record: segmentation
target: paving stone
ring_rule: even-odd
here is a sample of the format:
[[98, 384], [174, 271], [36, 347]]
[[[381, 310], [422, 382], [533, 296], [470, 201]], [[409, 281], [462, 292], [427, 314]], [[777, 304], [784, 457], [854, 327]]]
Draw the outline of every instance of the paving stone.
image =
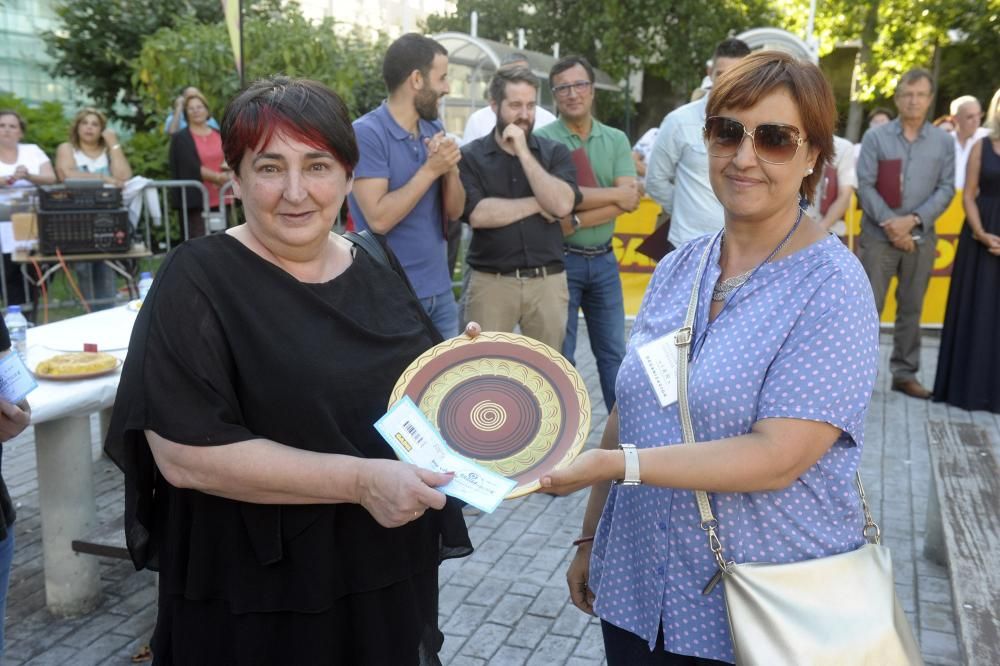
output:
[[507, 593], [511, 584], [510, 580], [500, 577], [490, 575], [485, 577], [477, 587], [473, 591], [467, 600], [470, 603], [492, 607], [496, 605]]
[[443, 664], [449, 664], [458, 653], [461, 648], [465, 643], [466, 637], [451, 635], [445, 632], [443, 645], [439, 653], [439, 658]]
[[584, 613], [577, 608], [571, 603], [567, 603], [558, 616], [552, 626], [551, 633], [579, 638], [590, 623], [591, 616]]
[[955, 618], [953, 609], [951, 604], [941, 604], [929, 602], [920, 602], [918, 612], [920, 620], [920, 627], [923, 629], [928, 629], [944, 633], [955, 635]]
[[586, 627], [573, 655], [583, 658], [603, 660], [604, 656], [604, 651], [603, 636], [600, 623], [596, 618], [590, 617]]
[[451, 615], [471, 591], [471, 588], [457, 585], [450, 584], [440, 587], [438, 606], [439, 614], [446, 615]]
[[567, 603], [567, 594], [565, 589], [549, 588], [543, 589], [529, 609], [530, 613], [544, 616], [552, 618], [556, 618]]
[[479, 626], [468, 640], [460, 651], [461, 655], [490, 659], [498, 650], [511, 631], [510, 627], [488, 622]]
[[507, 639], [507, 643], [511, 645], [529, 648], [535, 648], [543, 637], [547, 634], [552, 623], [552, 619], [540, 616], [528, 614], [523, 617], [518, 623], [515, 629]]
[[72, 648], [61, 646], [55, 646], [25, 663], [25, 666], [63, 666], [74, 663], [78, 651]]
[[944, 605], [951, 605], [952, 601], [950, 583], [949, 579], [935, 578], [929, 577], [927, 578], [921, 578], [918, 582], [918, 591], [919, 597], [922, 602], [938, 603]]
[[463, 603], [458, 607], [449, 620], [442, 629], [444, 633], [457, 636], [462, 636], [466, 637], [472, 635], [473, 633], [487, 613], [488, 609], [483, 606], [475, 606], [467, 603]]
[[130, 637], [109, 633], [102, 636], [75, 655], [72, 662], [74, 666], [96, 666], [109, 663], [110, 657], [132, 642]]
[[551, 634], [544, 637], [529, 659], [528, 666], [550, 666], [564, 662], [572, 652], [577, 641], [571, 638], [552, 635]]
[[588, 659], [574, 656], [571, 657], [565, 662], [565, 666], [599, 666], [603, 663], [601, 659]]
[[511, 541], [504, 541], [496, 538], [494, 533], [489, 539], [477, 545], [473, 554], [467, 559], [471, 563], [481, 563], [494, 564], [505, 554], [512, 544]]
[[485, 660], [478, 658], [461, 655], [457, 655], [450, 663], [449, 666], [482, 666], [487, 663]]
[[532, 653], [528, 648], [521, 648], [508, 645], [503, 645], [497, 652], [488, 663], [489, 666], [523, 666]]
[[526, 613], [528, 608], [533, 603], [533, 598], [529, 596], [525, 596], [510, 594], [500, 599], [487, 616], [487, 620], [510, 627], [516, 625]]
[[523, 595], [533, 597], [537, 595], [541, 588], [541, 586], [520, 580], [513, 582], [509, 590], [511, 594]]
[[960, 664], [962, 660], [956, 635], [930, 630], [920, 630], [920, 645], [922, 653], [930, 659], [939, 660], [947, 664]]

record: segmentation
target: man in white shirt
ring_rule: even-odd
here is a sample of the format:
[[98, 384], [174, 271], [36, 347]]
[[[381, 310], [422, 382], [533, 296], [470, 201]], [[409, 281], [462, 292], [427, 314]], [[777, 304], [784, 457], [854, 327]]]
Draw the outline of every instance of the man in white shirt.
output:
[[952, 135], [955, 142], [955, 190], [964, 190], [967, 162], [973, 146], [984, 136], [989, 135], [989, 130], [981, 127], [983, 114], [980, 102], [974, 96], [967, 95], [954, 99], [950, 105], [950, 111], [956, 128]]
[[[707, 96], [672, 111], [665, 117], [649, 158], [645, 184], [647, 193], [658, 203], [670, 217], [669, 242], [676, 247], [692, 239], [721, 229], [724, 222], [723, 210], [710, 185], [708, 174], [708, 157], [703, 138], [703, 128], [706, 117]], [[719, 43], [714, 52], [711, 74], [712, 81], [751, 52], [746, 43], [737, 39], [728, 39]]]
[[[489, 104], [471, 114], [466, 123], [461, 142], [463, 146], [492, 132], [496, 125], [496, 114]], [[540, 105], [535, 105], [534, 131], [556, 120], [553, 114]], [[526, 56], [520, 53], [513, 53], [502, 59], [500, 67], [521, 66], [531, 68]]]
[[846, 226], [844, 222], [844, 216], [850, 204], [850, 200], [858, 185], [854, 144], [847, 140], [838, 136], [834, 136], [834, 154], [826, 168], [810, 206], [808, 213], [820, 222], [825, 229], [830, 230], [840, 236], [846, 235]]

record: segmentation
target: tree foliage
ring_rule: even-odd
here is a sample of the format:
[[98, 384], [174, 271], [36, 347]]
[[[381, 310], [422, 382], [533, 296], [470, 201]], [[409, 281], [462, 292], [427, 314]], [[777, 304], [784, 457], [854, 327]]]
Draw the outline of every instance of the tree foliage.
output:
[[54, 58], [53, 75], [71, 78], [105, 111], [136, 128], [142, 128], [147, 120], [142, 113], [131, 115], [134, 105], [138, 101], [131, 83], [130, 61], [139, 54], [145, 37], [164, 27], [170, 27], [182, 21], [207, 22], [216, 23], [222, 20], [221, 3], [217, 0], [158, 0], [151, 2], [136, 0], [63, 0], [54, 7], [62, 26], [42, 35], [49, 53]]
[[[282, 3], [278, 0], [266, 0], [244, 16], [244, 55], [247, 81], [275, 74], [312, 78], [327, 84], [342, 96], [353, 114], [360, 114], [376, 106], [385, 94], [380, 74], [382, 54], [386, 46], [385, 40], [372, 44], [354, 35], [341, 36], [335, 33], [335, 23], [330, 19], [314, 24], [303, 17], [294, 3]], [[205, 24], [188, 18], [173, 27], [160, 29], [145, 40], [143, 47], [132, 63], [132, 81], [138, 93], [139, 102], [146, 113], [167, 113], [178, 91], [185, 85], [196, 85], [208, 98], [212, 113], [219, 117], [225, 104], [239, 89], [239, 79], [225, 26], [221, 23]]]
[[53, 161], [58, 144], [68, 140], [68, 127], [63, 106], [60, 102], [47, 101], [37, 105], [29, 106], [16, 96], [9, 93], [0, 93], [0, 109], [12, 109], [18, 112], [25, 121], [27, 129], [22, 140], [25, 143], [37, 144]]
[[468, 31], [470, 11], [478, 12], [478, 34], [483, 37], [507, 43], [515, 41], [517, 28], [525, 28], [528, 49], [549, 53], [558, 41], [561, 54], [581, 53], [617, 80], [640, 68], [651, 75], [671, 81], [699, 81], [703, 75], [705, 59], [709, 58], [716, 43], [732, 33], [772, 22], [767, 0], [675, 0], [669, 3], [658, 0], [457, 0], [455, 13], [430, 16], [426, 22], [427, 31], [434, 32], [449, 30]]
[[[821, 55], [844, 43], [865, 43], [871, 54], [870, 64], [860, 72], [856, 95], [862, 103], [891, 98], [899, 78], [905, 71], [914, 67], [934, 68], [935, 50], [941, 50], [943, 59], [948, 49], [956, 52], [948, 68], [941, 68], [942, 79], [973, 88], [981, 86], [985, 89], [995, 82], [996, 53], [1000, 52], [1000, 0], [836, 0], [825, 0], [817, 4], [816, 33], [820, 40]], [[810, 0], [772, 0], [782, 19], [782, 27], [799, 35], [804, 31]], [[875, 12], [874, 30], [870, 40], [864, 40], [865, 19], [874, 8]]]

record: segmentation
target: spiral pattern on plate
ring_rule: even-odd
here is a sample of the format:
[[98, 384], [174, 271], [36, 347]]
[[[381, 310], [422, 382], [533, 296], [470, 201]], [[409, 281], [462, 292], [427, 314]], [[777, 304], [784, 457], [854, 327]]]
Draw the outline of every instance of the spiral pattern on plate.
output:
[[537, 435], [541, 421], [541, 412], [533, 395], [524, 384], [509, 377], [499, 376], [486, 376], [468, 379], [452, 388], [442, 399], [437, 411], [437, 425], [446, 441], [462, 455], [481, 461], [500, 460], [520, 450]]

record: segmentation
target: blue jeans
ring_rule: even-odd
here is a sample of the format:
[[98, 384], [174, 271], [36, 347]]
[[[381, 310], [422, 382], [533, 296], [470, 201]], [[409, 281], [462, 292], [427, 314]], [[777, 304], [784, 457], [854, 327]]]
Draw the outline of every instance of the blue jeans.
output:
[[438, 295], [420, 299], [420, 303], [442, 336], [446, 339], [454, 337], [459, 334], [458, 307], [451, 289]]
[[578, 310], [582, 308], [589, 335], [591, 348], [597, 363], [602, 393], [606, 407], [609, 413], [615, 403], [615, 383], [619, 369], [625, 354], [625, 320], [623, 296], [617, 261], [614, 252], [609, 252], [596, 256], [585, 256], [568, 253], [564, 254], [569, 294], [569, 306], [566, 333], [561, 353], [574, 364], [577, 336]]
[[74, 266], [77, 282], [84, 299], [90, 303], [93, 310], [101, 310], [113, 307], [116, 293], [116, 272], [103, 262], [97, 262], [76, 262]]
[[4, 648], [4, 624], [6, 608], [6, 601], [14, 548], [14, 525], [10, 525], [7, 529], [7, 538], [0, 542], [0, 663], [2, 663]]

